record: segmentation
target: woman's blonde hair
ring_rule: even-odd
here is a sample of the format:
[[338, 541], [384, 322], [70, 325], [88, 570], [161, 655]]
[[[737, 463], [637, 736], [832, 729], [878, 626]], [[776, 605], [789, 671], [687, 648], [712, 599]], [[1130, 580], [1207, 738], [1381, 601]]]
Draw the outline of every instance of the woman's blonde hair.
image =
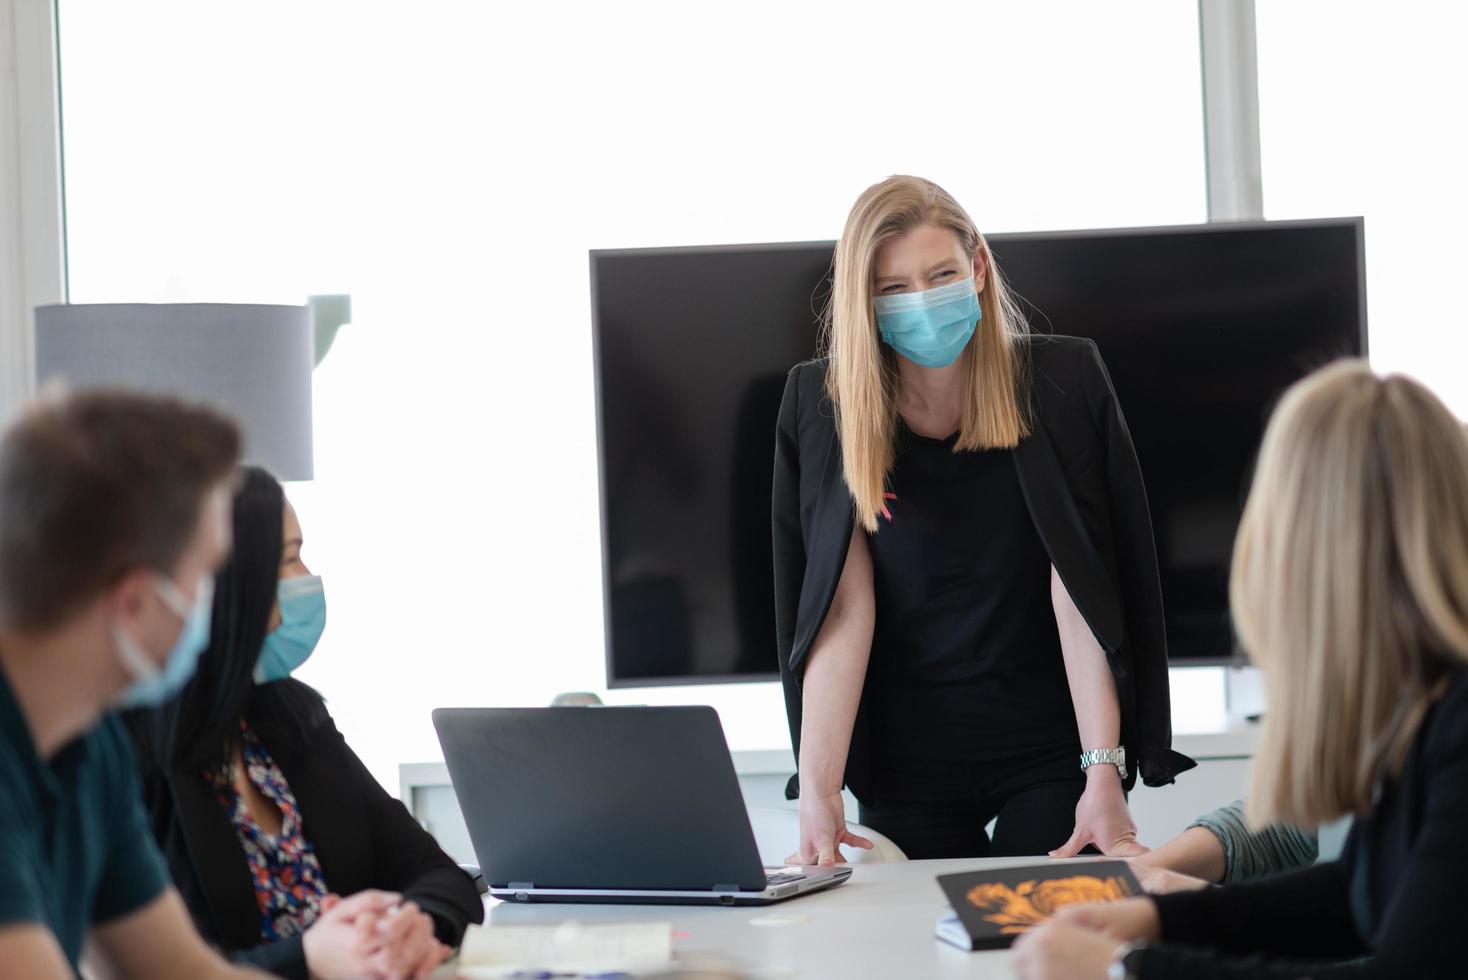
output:
[[969, 261], [982, 251], [987, 272], [981, 299], [982, 316], [966, 351], [968, 362], [960, 427], [955, 451], [1014, 447], [1029, 431], [1025, 405], [1026, 352], [1016, 339], [1027, 330], [1025, 319], [1012, 300], [987, 245], [970, 217], [951, 195], [929, 180], [908, 176], [893, 176], [865, 190], [852, 208], [835, 253], [833, 291], [825, 316], [825, 345], [830, 361], [826, 384], [837, 413], [845, 478], [853, 499], [856, 518], [870, 533], [875, 531], [893, 461], [897, 416], [897, 371], [894, 352], [880, 340], [872, 308], [876, 251], [885, 243], [925, 224], [946, 228], [955, 232]]
[[1230, 584], [1231, 605], [1241, 643], [1264, 673], [1269, 708], [1253, 772], [1249, 811], [1254, 824], [1285, 821], [1313, 827], [1349, 812], [1367, 811], [1378, 779], [1398, 772], [1450, 666], [1468, 661], [1468, 434], [1443, 404], [1421, 385], [1398, 375], [1378, 379], [1362, 361], [1340, 361], [1311, 375], [1289, 389], [1269, 423], [1235, 545]]

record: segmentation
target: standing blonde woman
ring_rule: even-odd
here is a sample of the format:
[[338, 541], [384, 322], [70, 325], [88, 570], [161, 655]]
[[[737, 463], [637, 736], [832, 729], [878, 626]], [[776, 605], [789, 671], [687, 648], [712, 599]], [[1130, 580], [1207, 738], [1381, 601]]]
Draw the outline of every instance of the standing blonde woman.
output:
[[[1249, 802], [1253, 822], [1287, 821], [1313, 827], [1349, 812], [1357, 816], [1341, 859], [1255, 883], [1070, 910], [1016, 946], [1016, 964], [1024, 978], [1384, 978], [1462, 977], [1462, 883], [1468, 879], [1468, 436], [1450, 412], [1424, 388], [1402, 377], [1376, 378], [1362, 362], [1340, 362], [1304, 380], [1286, 395], [1269, 426], [1235, 548], [1230, 598], [1241, 641], [1264, 673], [1269, 704]], [[1169, 944], [1134, 949], [1130, 941]]]
[[[899, 175], [871, 187], [856, 201], [837, 247], [826, 357], [797, 366], [789, 375], [778, 423], [773, 515], [777, 630], [787, 709], [799, 761], [800, 863], [841, 861], [840, 845], [871, 846], [846, 828], [840, 792], [847, 785], [861, 803], [861, 818], [915, 858], [1076, 852], [1091, 844], [1110, 854], [1140, 853], [1124, 795], [1139, 771], [1151, 786], [1166, 783], [1193, 763], [1172, 751], [1162, 606], [1150, 520], [1138, 460], [1095, 344], [1068, 337], [1030, 338], [977, 227], [955, 200], [931, 181]], [[992, 842], [984, 826], [997, 817]]]

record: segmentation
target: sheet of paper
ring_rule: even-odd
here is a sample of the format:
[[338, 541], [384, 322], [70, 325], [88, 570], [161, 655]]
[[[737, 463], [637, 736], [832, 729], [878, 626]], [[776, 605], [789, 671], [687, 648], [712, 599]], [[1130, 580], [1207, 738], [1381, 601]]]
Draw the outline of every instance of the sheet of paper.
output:
[[568, 973], [645, 972], [666, 968], [672, 961], [672, 929], [670, 923], [586, 925], [574, 921], [554, 926], [518, 926], [496, 925], [469, 928], [462, 946], [458, 963], [460, 977], [493, 977], [517, 970], [547, 970]]

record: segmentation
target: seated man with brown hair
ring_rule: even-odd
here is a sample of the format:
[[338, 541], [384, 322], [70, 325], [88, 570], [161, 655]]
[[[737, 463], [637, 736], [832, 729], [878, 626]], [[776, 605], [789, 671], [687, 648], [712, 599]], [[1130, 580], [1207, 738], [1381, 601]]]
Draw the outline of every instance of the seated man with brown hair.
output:
[[[241, 437], [233, 423], [208, 410], [168, 400], [113, 392], [44, 400], [27, 410], [0, 440], [0, 973], [7, 977], [64, 978], [76, 975], [85, 943], [109, 975], [140, 978], [218, 978], [252, 975], [229, 966], [201, 941], [168, 878], [142, 811], [129, 741], [110, 708], [161, 703], [186, 682], [207, 639], [212, 575], [230, 550], [230, 502]], [[360, 905], [392, 905], [396, 896], [370, 894], [353, 898]], [[344, 904], [333, 911], [347, 924], [361, 909]]]

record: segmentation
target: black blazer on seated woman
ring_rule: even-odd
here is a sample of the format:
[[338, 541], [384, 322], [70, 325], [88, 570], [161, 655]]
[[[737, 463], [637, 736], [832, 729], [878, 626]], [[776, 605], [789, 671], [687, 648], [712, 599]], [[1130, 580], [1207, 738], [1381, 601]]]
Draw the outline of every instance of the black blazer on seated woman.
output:
[[[1195, 763], [1171, 749], [1170, 703], [1163, 609], [1150, 517], [1139, 464], [1108, 375], [1093, 341], [1063, 336], [1028, 337], [1031, 432], [1011, 453], [1029, 514], [1049, 557], [1076, 606], [1105, 651], [1118, 690], [1122, 740], [1130, 763], [1125, 788], [1133, 786], [1138, 771], [1147, 785], [1165, 785]], [[791, 735], [798, 759], [801, 716], [801, 680], [806, 660], [835, 595], [854, 524], [853, 504], [844, 479], [834, 408], [826, 393], [826, 360], [804, 362], [789, 373], [777, 427], [773, 506], [777, 644]], [[846, 767], [846, 784], [859, 799], [869, 790], [869, 757], [863, 709], [859, 708]], [[786, 794], [795, 797], [799, 782], [792, 778]]]
[[1461, 978], [1468, 974], [1462, 939], [1463, 883], [1468, 877], [1468, 669], [1444, 656], [1445, 690], [1421, 725], [1400, 775], [1381, 779], [1369, 813], [1357, 815], [1341, 856], [1335, 861], [1249, 883], [1155, 897], [1164, 942], [1141, 953], [1140, 976], [1145, 980], [1378, 980]]
[[[271, 684], [280, 711], [251, 719], [252, 729], [277, 763], [297, 801], [305, 833], [314, 846], [328, 888], [343, 897], [368, 888], [399, 892], [433, 918], [438, 941], [457, 947], [469, 923], [483, 922], [483, 904], [471, 881], [395, 799], [385, 792], [342, 738], [317, 692], [290, 678]], [[160, 843], [172, 876], [202, 936], [234, 958], [285, 977], [308, 977], [300, 936], [261, 946], [261, 917], [244, 852], [230, 818], [214, 790], [197, 770], [162, 771], [141, 758], [146, 805], [155, 837]]]

